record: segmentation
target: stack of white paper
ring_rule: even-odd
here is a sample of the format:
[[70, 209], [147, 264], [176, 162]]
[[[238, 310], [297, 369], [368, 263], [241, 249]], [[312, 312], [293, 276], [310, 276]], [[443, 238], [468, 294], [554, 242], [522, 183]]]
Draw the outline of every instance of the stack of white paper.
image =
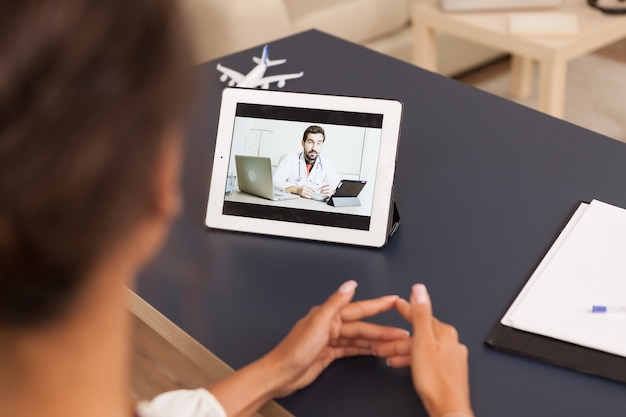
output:
[[599, 305], [613, 306], [617, 310], [626, 305], [626, 210], [595, 200], [588, 204], [582, 203], [559, 237], [501, 321], [502, 325], [626, 357], [626, 310], [609, 313], [592, 313], [592, 306]]

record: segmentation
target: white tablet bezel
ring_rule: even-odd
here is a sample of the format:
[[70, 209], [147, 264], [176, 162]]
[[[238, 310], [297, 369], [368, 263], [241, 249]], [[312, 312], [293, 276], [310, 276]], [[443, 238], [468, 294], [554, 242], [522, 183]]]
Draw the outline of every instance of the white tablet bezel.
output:
[[[229, 230], [305, 239], [375, 247], [381, 247], [387, 242], [392, 214], [392, 194], [402, 109], [402, 103], [396, 100], [379, 99], [277, 91], [234, 88], [226, 88], [223, 92], [205, 223], [208, 227]], [[236, 215], [224, 214], [225, 192], [237, 105], [240, 103], [287, 107], [302, 109], [316, 109], [382, 115], [382, 125], [369, 230], [359, 230], [343, 227], [315, 225], [291, 221], [271, 220]]]

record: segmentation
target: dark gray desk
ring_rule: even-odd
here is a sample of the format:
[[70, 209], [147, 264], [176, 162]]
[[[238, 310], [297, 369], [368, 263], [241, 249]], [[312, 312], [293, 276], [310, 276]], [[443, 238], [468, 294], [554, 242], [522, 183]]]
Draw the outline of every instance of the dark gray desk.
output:
[[[394, 98], [405, 103], [396, 180], [396, 198], [402, 219], [398, 232], [383, 250], [378, 250], [209, 230], [203, 224], [222, 84], [213, 61], [199, 67], [198, 108], [189, 129], [183, 180], [186, 207], [162, 253], [140, 278], [137, 293], [234, 367], [238, 368], [268, 351], [312, 305], [317, 304], [349, 277], [359, 280], [357, 299], [395, 293], [407, 297], [411, 284], [422, 280], [429, 286], [437, 316], [455, 325], [470, 350], [472, 394], [475, 410], [479, 416], [623, 416], [626, 412], [626, 386], [614, 382], [489, 349], [482, 342], [508, 306], [577, 202], [594, 198], [626, 207], [626, 145], [621, 143], [313, 30], [271, 44], [272, 57], [289, 59], [278, 71], [305, 71], [304, 78], [286, 83], [289, 90]], [[375, 358], [344, 359], [332, 365], [315, 384], [280, 402], [298, 416], [419, 416], [425, 413], [411, 386], [408, 370], [392, 370]], [[219, 60], [242, 71], [252, 67], [251, 55], [259, 53], [260, 47]], [[394, 314], [385, 314], [377, 320], [392, 325], [405, 324]], [[304, 261], [319, 263], [317, 268], [301, 267]]]

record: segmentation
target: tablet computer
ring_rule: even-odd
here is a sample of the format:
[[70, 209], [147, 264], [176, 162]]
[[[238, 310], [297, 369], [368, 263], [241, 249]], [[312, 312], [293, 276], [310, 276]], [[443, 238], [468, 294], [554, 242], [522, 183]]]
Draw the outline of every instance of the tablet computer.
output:
[[[386, 243], [390, 230], [393, 212], [392, 194], [402, 110], [402, 104], [395, 100], [234, 88], [227, 88], [223, 92], [206, 216], [206, 225], [212, 228], [375, 247], [381, 247]], [[358, 194], [361, 204], [357, 206], [337, 207], [327, 204], [340, 184], [352, 181], [364, 185]], [[275, 196], [255, 191], [268, 188], [270, 183]], [[280, 195], [289, 194], [292, 198], [285, 198]]]
[[368, 182], [365, 180], [349, 180], [345, 179], [340, 182], [335, 191], [332, 197], [357, 197]]

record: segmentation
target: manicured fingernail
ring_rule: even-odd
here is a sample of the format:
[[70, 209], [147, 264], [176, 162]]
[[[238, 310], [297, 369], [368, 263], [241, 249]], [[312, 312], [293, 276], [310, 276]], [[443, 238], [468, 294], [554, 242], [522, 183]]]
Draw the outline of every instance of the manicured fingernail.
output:
[[389, 359], [387, 358], [385, 361], [386, 365], [389, 367], [391, 367], [391, 364]]
[[340, 293], [344, 293], [344, 294], [352, 291], [358, 286], [357, 282], [353, 280], [349, 280], [341, 285], [338, 290]]
[[421, 284], [415, 284], [412, 288], [413, 294], [417, 303], [420, 304], [427, 304], [429, 300], [429, 298], [427, 290], [425, 285], [420, 283]]

